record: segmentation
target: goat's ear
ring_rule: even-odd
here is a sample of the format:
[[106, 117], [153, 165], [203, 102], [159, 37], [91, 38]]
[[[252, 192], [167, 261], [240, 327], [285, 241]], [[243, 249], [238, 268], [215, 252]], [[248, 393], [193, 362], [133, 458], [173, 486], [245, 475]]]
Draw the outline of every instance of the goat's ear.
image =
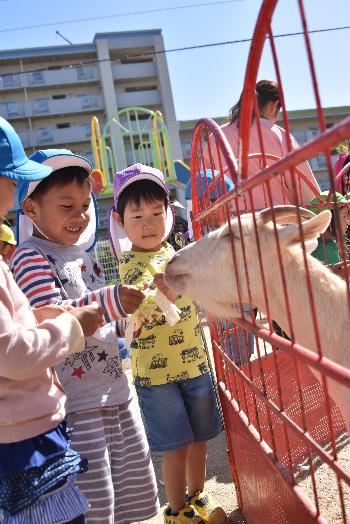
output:
[[[331, 211], [326, 210], [301, 224], [303, 231], [307, 252], [310, 252], [310, 250], [319, 236], [327, 230], [331, 220]], [[278, 232], [280, 242], [282, 247], [286, 247], [300, 241], [299, 225], [293, 224], [281, 228]]]

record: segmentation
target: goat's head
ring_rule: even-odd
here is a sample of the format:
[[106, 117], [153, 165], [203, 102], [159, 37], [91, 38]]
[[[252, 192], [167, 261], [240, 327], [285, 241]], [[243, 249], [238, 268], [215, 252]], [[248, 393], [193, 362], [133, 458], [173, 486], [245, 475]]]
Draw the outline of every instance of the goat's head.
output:
[[327, 229], [331, 219], [331, 214], [328, 210], [317, 215], [306, 209], [298, 208], [302, 221], [301, 227], [298, 223], [298, 209], [294, 206], [276, 206], [256, 213], [256, 234], [252, 214], [240, 215], [240, 225], [236, 217], [228, 224], [180, 250], [167, 265], [165, 272], [166, 282], [175, 292], [189, 296], [197, 302], [207, 311], [217, 316], [226, 317], [235, 317], [240, 316], [239, 302], [249, 302], [247, 280], [243, 256], [242, 244], [244, 243], [249, 279], [255, 292], [262, 292], [262, 284], [260, 276], [257, 240], [258, 236], [263, 263], [264, 272], [268, 271], [273, 274], [279, 275], [276, 237], [273, 222], [273, 216], [276, 222], [277, 234], [282, 255], [285, 250], [293, 248], [300, 253], [301, 245], [300, 227], [302, 228], [306, 251], [311, 252], [317, 247], [317, 237]]

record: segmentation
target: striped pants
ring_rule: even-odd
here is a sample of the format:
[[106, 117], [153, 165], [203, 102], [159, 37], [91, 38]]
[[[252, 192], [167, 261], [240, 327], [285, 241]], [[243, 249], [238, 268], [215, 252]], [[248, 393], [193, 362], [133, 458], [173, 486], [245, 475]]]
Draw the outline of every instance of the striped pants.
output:
[[148, 519], [157, 514], [159, 507], [156, 481], [147, 441], [137, 403], [133, 399], [121, 405], [72, 413], [68, 414], [68, 425], [73, 428], [72, 436], [72, 448], [88, 458], [89, 470], [77, 479], [78, 486], [88, 499], [90, 507], [86, 517], [88, 524], [126, 524]]

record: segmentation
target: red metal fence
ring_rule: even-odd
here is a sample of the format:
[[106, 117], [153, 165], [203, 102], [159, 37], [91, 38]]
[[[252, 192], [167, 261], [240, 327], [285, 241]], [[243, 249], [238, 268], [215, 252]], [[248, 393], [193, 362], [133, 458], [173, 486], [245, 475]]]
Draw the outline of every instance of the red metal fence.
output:
[[[321, 103], [302, 0], [297, 2], [304, 34], [305, 49], [314, 93], [320, 133], [313, 140], [296, 149], [293, 143], [284, 99], [283, 84], [271, 23], [277, 0], [265, 0], [260, 11], [250, 51], [242, 95], [239, 134], [235, 143], [229, 143], [222, 130], [210, 119], [200, 120], [195, 129], [192, 146], [191, 173], [193, 226], [195, 239], [236, 217], [240, 239], [232, 238], [232, 260], [228, 261], [236, 275], [235, 287], [241, 316], [232, 323], [227, 319], [211, 320], [211, 327], [215, 364], [227, 433], [231, 471], [236, 484], [238, 500], [248, 522], [256, 524], [313, 523], [350, 523], [350, 458], [342, 462], [342, 451], [349, 445], [342, 415], [349, 421], [350, 405], [346, 414], [342, 405], [342, 414], [328, 393], [330, 380], [350, 389], [350, 372], [334, 347], [344, 342], [349, 325], [350, 299], [346, 258], [346, 244], [338, 230], [337, 237], [344, 281], [342, 298], [334, 304], [334, 308], [342, 307], [345, 312], [341, 326], [337, 310], [330, 318], [327, 326], [320, 324], [322, 304], [316, 296], [319, 292], [304, 242], [301, 206], [307, 207], [312, 196], [319, 193], [306, 173], [304, 162], [319, 155], [324, 155], [328, 171], [330, 190], [334, 189], [335, 181], [330, 153], [340, 142], [350, 137], [350, 117], [327, 130]], [[288, 276], [288, 257], [282, 247], [278, 234], [279, 226], [274, 212], [271, 216], [271, 231], [275, 232], [273, 248], [276, 252], [276, 288], [264, 260], [264, 245], [260, 235], [258, 209], [282, 203], [293, 204], [297, 207], [296, 217], [302, 248], [299, 271], [303, 291], [299, 303], [295, 299], [296, 289]], [[262, 52], [265, 45], [270, 45], [279, 90], [287, 150], [278, 158], [264, 145], [264, 136], [255, 89]], [[277, 297], [287, 319], [285, 332], [274, 321], [271, 311], [275, 311]], [[242, 218], [247, 211], [252, 213], [254, 235], [248, 239], [243, 235]], [[258, 273], [263, 293], [262, 306], [256, 307], [256, 289], [252, 287], [252, 272]], [[310, 344], [305, 347], [300, 340], [300, 318], [309, 329]], [[251, 135], [253, 118], [260, 148], [252, 149]], [[333, 300], [334, 288], [322, 282], [327, 302]], [[249, 260], [248, 242], [255, 243], [257, 256], [255, 260]], [[228, 192], [224, 174], [235, 184], [235, 189]], [[240, 291], [244, 287], [248, 290], [249, 302], [244, 302]], [[339, 226], [339, 208], [334, 205], [335, 223]], [[350, 341], [343, 352], [350, 350]]]

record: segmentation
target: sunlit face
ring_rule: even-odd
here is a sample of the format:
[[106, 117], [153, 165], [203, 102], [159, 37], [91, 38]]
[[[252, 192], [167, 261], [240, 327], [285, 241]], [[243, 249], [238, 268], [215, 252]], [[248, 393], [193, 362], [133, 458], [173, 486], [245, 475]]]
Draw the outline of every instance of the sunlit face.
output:
[[3, 258], [4, 261], [8, 263], [15, 249], [15, 246], [4, 241], [0, 241], [0, 254]]
[[[6, 177], [0, 176], [0, 217], [7, 216], [8, 210], [12, 208], [14, 204], [14, 200], [16, 189], [17, 184], [15, 180], [10, 179]], [[1, 217], [0, 224], [3, 222]]]
[[139, 206], [132, 202], [128, 202], [125, 207], [123, 224], [118, 213], [114, 212], [113, 217], [117, 224], [123, 227], [128, 237], [132, 243], [132, 250], [149, 252], [158, 251], [161, 247], [161, 243], [164, 238], [166, 229], [166, 211], [164, 201], [160, 200], [146, 201], [141, 199]]
[[343, 236], [345, 235], [348, 223], [349, 212], [348, 211], [348, 206], [344, 206], [339, 208], [339, 212], [338, 214], [339, 218], [341, 235]]
[[51, 240], [58, 243], [68, 245], [74, 245], [87, 227], [90, 220], [90, 214], [89, 207], [91, 199], [91, 192], [89, 183], [86, 180], [82, 186], [75, 181], [64, 186], [55, 186], [51, 188], [44, 194], [34, 200], [29, 197], [23, 202], [23, 209], [26, 215], [38, 226], [38, 230], [34, 231], [34, 235], [40, 237], [47, 237]]

